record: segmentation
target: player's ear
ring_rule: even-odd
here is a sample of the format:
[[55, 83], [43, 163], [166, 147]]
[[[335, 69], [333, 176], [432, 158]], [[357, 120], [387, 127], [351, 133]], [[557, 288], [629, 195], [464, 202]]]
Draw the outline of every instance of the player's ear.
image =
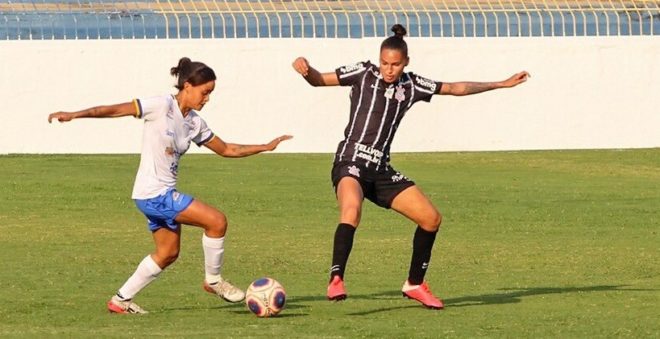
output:
[[409, 62], [410, 59], [408, 58], [410, 57], [406, 57], [405, 61], [404, 66], [408, 66]]
[[183, 85], [183, 89], [181, 89], [185, 91], [188, 90], [193, 87], [190, 83], [186, 81]]

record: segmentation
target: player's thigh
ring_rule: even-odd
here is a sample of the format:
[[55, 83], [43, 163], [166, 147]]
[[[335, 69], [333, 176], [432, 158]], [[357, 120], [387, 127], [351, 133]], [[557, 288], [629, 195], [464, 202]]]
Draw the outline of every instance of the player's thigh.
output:
[[441, 216], [438, 210], [433, 204], [423, 193], [417, 186], [411, 186], [400, 193], [392, 200], [391, 208], [419, 225], [427, 231], [436, 231], [441, 221]]
[[350, 176], [346, 176], [341, 179], [338, 184], [336, 193], [341, 215], [340, 218], [342, 223], [348, 223], [354, 226], [358, 226], [361, 215], [361, 208], [364, 197], [362, 188], [358, 180]]
[[227, 223], [225, 215], [216, 208], [197, 199], [195, 199], [185, 210], [178, 214], [175, 220], [180, 223], [200, 227], [207, 229], [212, 228], [225, 228]]
[[175, 261], [179, 254], [180, 248], [180, 236], [181, 228], [179, 227], [174, 230], [166, 227], [162, 227], [152, 233], [153, 238], [156, 246], [154, 261], [162, 268], [167, 266], [174, 261]]
[[177, 252], [180, 247], [180, 235], [181, 229], [180, 227], [175, 230], [170, 229], [165, 227], [162, 227], [152, 233], [153, 238], [158, 252], [160, 250], [166, 252]]

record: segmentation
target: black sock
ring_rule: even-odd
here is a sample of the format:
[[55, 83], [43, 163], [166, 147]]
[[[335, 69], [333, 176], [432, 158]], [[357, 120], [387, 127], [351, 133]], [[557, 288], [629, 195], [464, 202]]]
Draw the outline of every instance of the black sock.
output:
[[332, 265], [330, 271], [330, 279], [337, 275], [343, 279], [345, 268], [352, 248], [354, 236], [356, 228], [349, 224], [341, 223], [337, 227], [334, 238], [333, 250]]
[[418, 226], [414, 235], [413, 244], [413, 251], [408, 280], [411, 285], [418, 285], [423, 283], [425, 274], [428, 267], [434, 242], [437, 234], [437, 232], [429, 232]]

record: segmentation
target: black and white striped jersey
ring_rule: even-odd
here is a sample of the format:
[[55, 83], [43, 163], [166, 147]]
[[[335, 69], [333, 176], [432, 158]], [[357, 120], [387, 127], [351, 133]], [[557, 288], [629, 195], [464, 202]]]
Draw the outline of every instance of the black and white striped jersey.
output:
[[388, 166], [390, 158], [390, 146], [400, 122], [409, 108], [415, 103], [421, 100], [429, 102], [434, 94], [439, 92], [442, 83], [425, 78], [410, 72], [404, 72], [398, 82], [390, 84], [385, 83], [379, 71], [379, 67], [367, 61], [341, 67], [335, 70], [341, 86], [351, 86], [350, 98], [351, 104], [349, 122], [344, 132], [344, 140], [339, 143], [335, 156], [335, 162], [351, 161], [356, 162], [364, 162], [367, 167], [373, 166], [377, 170]]

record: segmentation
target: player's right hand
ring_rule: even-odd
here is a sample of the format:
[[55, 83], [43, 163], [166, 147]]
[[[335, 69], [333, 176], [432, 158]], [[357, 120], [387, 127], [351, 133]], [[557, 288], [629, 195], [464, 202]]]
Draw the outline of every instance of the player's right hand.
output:
[[48, 122], [51, 124], [52, 120], [56, 120], [60, 122], [64, 122], [71, 121], [73, 118], [72, 114], [65, 112], [58, 112], [54, 113], [51, 113], [48, 117]]
[[528, 80], [531, 76], [527, 71], [523, 71], [513, 75], [509, 78], [503, 82], [504, 87], [514, 87]]
[[309, 71], [309, 62], [303, 57], [297, 57], [292, 64], [293, 68], [300, 74], [305, 77], [308, 75]]
[[279, 144], [283, 141], [289, 140], [293, 138], [293, 136], [291, 135], [283, 135], [279, 137], [274, 139], [267, 144], [267, 149], [268, 151], [272, 151], [276, 149]]

